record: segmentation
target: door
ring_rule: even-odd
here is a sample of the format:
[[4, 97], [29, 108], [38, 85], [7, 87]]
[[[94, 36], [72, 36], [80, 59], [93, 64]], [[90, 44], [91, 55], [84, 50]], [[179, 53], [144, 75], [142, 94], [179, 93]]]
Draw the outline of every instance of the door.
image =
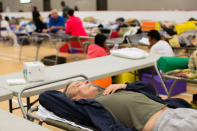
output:
[[43, 0], [43, 10], [46, 11], [50, 11], [51, 9], [51, 0]]
[[97, 10], [107, 10], [107, 0], [97, 0]]
[[0, 2], [0, 12], [3, 12], [3, 4], [4, 3]]

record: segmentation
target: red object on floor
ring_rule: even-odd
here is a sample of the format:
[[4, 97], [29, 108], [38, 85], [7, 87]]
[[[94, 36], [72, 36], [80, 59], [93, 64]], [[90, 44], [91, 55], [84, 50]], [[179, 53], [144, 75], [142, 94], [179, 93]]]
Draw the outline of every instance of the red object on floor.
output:
[[118, 38], [119, 36], [117, 31], [112, 31], [110, 38]]
[[[67, 42], [63, 45], [60, 47], [59, 51], [61, 52], [76, 53], [84, 53], [83, 49], [82, 51], [83, 48], [81, 46], [79, 41], [70, 41], [70, 45], [71, 45], [72, 51], [69, 50], [69, 45], [68, 47], [69, 43], [69, 42]], [[93, 41], [94, 41], [94, 40], [90, 38], [91, 39], [81, 40], [81, 44], [82, 43], [86, 41], [91, 41], [89, 42]]]
[[[69, 50], [69, 42], [67, 42], [63, 45], [60, 47], [59, 51], [62, 52], [77, 53], [84, 53], [83, 49], [82, 51], [83, 48], [81, 46], [79, 41], [70, 41], [70, 43], [72, 50]], [[84, 40], [81, 40], [81, 42], [84, 42]]]
[[[81, 45], [80, 45], [79, 41], [71, 41], [70, 44], [72, 48], [71, 52], [69, 49], [69, 42], [67, 42], [63, 45], [61, 46], [59, 50], [60, 52], [64, 52], [77, 53], [83, 53], [84, 51], [80, 49], [82, 49]], [[80, 50], [78, 50], [79, 48]]]

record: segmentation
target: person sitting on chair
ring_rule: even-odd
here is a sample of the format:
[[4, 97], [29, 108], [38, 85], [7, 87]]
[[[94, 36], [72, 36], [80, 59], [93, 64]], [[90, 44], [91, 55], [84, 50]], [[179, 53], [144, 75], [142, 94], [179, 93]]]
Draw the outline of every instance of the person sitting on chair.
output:
[[[159, 32], [155, 30], [152, 30], [148, 32], [148, 36], [149, 42], [150, 53], [159, 54], [165, 56], [174, 56], [173, 50], [172, 49], [168, 42], [167, 42], [163, 40], [161, 40], [161, 36]], [[155, 67], [149, 67], [147, 68], [146, 68], [139, 70], [139, 76], [140, 80], [141, 80], [144, 73], [152, 74], [155, 75], [156, 73], [156, 72], [154, 68]]]
[[[103, 34], [100, 34], [100, 33], [96, 35], [94, 40], [95, 44], [90, 44], [88, 47], [87, 53], [87, 57], [85, 58], [90, 59], [100, 57], [107, 56], [108, 54], [105, 49], [105, 45], [107, 37]], [[105, 78], [93, 81], [91, 82], [94, 84], [98, 85], [103, 88], [105, 88], [109, 86], [112, 82], [112, 78], [111, 77], [107, 77]]]
[[17, 46], [19, 46], [18, 42], [17, 37], [11, 30], [9, 24], [6, 20], [3, 20], [1, 13], [0, 15], [0, 36], [3, 37], [8, 37], [12, 39], [14, 44], [12, 45]]
[[77, 18], [74, 14], [74, 10], [73, 9], [69, 9], [67, 12], [67, 15], [69, 19], [67, 21], [65, 25], [65, 33], [70, 35], [73, 36], [88, 36], [87, 33], [86, 33], [84, 28], [82, 22], [78, 16]]
[[91, 44], [88, 46], [87, 55], [87, 59], [95, 58], [105, 56], [109, 55], [108, 54], [105, 49], [105, 44], [107, 37], [104, 35], [99, 33], [99, 34], [96, 35], [94, 40], [95, 44]]
[[161, 36], [159, 32], [155, 30], [152, 30], [148, 32], [148, 36], [149, 42], [150, 53], [161, 54], [161, 55], [170, 56], [174, 56], [174, 54], [172, 49], [168, 42], [167, 42], [163, 40], [161, 40]]
[[[63, 117], [70, 116], [72, 113], [77, 120], [83, 119], [83, 122], [91, 123], [100, 130], [113, 131], [111, 130], [124, 131], [135, 131], [133, 130], [142, 131], [197, 131], [197, 126], [196, 122], [197, 118], [197, 110], [191, 109], [191, 105], [182, 99], [176, 98], [171, 98], [164, 100], [157, 96], [154, 88], [151, 84], [143, 82], [138, 82], [123, 84], [113, 84], [104, 90], [102, 90], [88, 81], [76, 81], [74, 82], [70, 82], [65, 90], [65, 95], [56, 91], [49, 91], [41, 94], [39, 100], [41, 105], [42, 105], [49, 110], [54, 111], [55, 114], [59, 114]], [[73, 100], [72, 105], [75, 105], [74, 109], [70, 109], [72, 111], [67, 112], [71, 107], [67, 108], [70, 106], [63, 102], [67, 100], [65, 99], [69, 100], [69, 99]]]
[[48, 29], [44, 29], [43, 31], [44, 33], [48, 32], [55, 33], [62, 33], [64, 30], [64, 24], [65, 26], [64, 18], [62, 16], [58, 16], [58, 13], [56, 9], [53, 9], [51, 12], [51, 16], [49, 20], [49, 28]]
[[[82, 22], [78, 16], [77, 18], [74, 14], [74, 10], [72, 9], [70, 9], [67, 11], [67, 15], [69, 19], [67, 21], [65, 25], [65, 34], [67, 34], [71, 36], [88, 36], [87, 33], [86, 33], [84, 28]], [[68, 42], [62, 46], [60, 48], [60, 52], [71, 52], [84, 53], [83, 49], [82, 51], [82, 46], [79, 41], [72, 41], [70, 42], [71, 48], [69, 47]], [[80, 41], [83, 42], [83, 40]], [[75, 49], [77, 50], [72, 50]]]

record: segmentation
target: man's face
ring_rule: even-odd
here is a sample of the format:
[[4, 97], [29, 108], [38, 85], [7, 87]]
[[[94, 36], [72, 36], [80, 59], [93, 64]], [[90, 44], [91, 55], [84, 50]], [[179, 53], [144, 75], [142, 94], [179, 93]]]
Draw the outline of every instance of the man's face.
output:
[[34, 11], [34, 9], [35, 8], [31, 7], [31, 11]]
[[51, 17], [54, 19], [57, 19], [58, 17], [58, 13], [56, 11], [52, 11], [51, 13]]
[[84, 99], [93, 98], [98, 91], [98, 89], [90, 84], [88, 81], [75, 81], [77, 82], [72, 82], [68, 87], [67, 92], [71, 93], [71, 95], [72, 93], [74, 97], [71, 99], [75, 100]]
[[150, 46], [154, 45], [156, 42], [156, 40], [155, 40], [150, 37], [148, 37], [149, 42]]
[[68, 14], [66, 14], [69, 19], [70, 17], [70, 15]]

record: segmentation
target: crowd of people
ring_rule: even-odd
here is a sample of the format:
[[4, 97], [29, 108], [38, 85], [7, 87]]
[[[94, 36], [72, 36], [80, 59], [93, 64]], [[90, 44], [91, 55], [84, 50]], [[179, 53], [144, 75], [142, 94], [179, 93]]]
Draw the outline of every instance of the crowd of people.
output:
[[[19, 26], [19, 32], [23, 29], [24, 29], [26, 25], [31, 25], [32, 29], [31, 31], [34, 31], [40, 33], [65, 33], [72, 36], [87, 36], [87, 35], [83, 26], [82, 22], [80, 18], [75, 16], [73, 11], [78, 10], [78, 7], [76, 6], [75, 5], [75, 10], [66, 5], [67, 4], [63, 1], [61, 1], [62, 11], [62, 16], [58, 14], [58, 12], [56, 9], [52, 9], [50, 14], [49, 17], [48, 21], [43, 22], [43, 21], [39, 12], [39, 11], [36, 6], [32, 6], [31, 8], [32, 14], [32, 21], [28, 23], [22, 24], [21, 25], [22, 27], [20, 28]], [[15, 32], [10, 29], [9, 17], [7, 16], [6, 15], [4, 20], [1, 15], [0, 19], [1, 23], [1, 36], [4, 37], [8, 37], [12, 39], [14, 44], [13, 45], [17, 46], [19, 45], [18, 42]], [[35, 29], [33, 28], [35, 25]], [[26, 32], [29, 33], [31, 32]]]
[[[59, 15], [57, 10], [56, 9], [52, 9], [49, 15], [48, 19], [44, 20], [43, 19], [36, 6], [32, 6], [31, 8], [32, 14], [32, 22], [35, 26], [35, 30], [31, 29], [36, 32], [43, 33], [63, 33], [68, 34], [72, 36], [88, 36], [87, 32], [84, 27], [83, 24], [84, 24], [80, 18], [76, 16], [75, 15], [75, 10], [78, 11], [78, 7], [76, 5], [73, 9], [68, 6], [65, 1], [61, 1], [60, 5], [61, 5], [62, 9], [62, 13], [63, 14]], [[126, 20], [122, 17], [116, 19], [115, 24], [116, 25], [114, 31], [113, 31], [111, 36], [113, 37], [122, 36], [124, 37], [131, 34], [137, 34], [142, 32], [141, 28], [142, 24], [136, 19], [130, 19], [130, 18]], [[174, 26], [166, 26], [165, 24], [161, 24], [162, 31], [166, 32], [164, 34], [170, 35], [171, 37], [177, 33]], [[16, 36], [14, 36], [14, 33], [9, 33], [9, 35], [14, 42], [14, 45], [18, 45]], [[184, 38], [180, 37], [182, 38], [180, 43], [184, 43], [186, 41], [187, 45], [191, 45], [187, 43], [189, 42], [185, 40], [185, 37], [189, 37], [189, 36], [184, 34]], [[159, 43], [158, 43], [151, 49], [151, 53], [156, 51], [154, 48], [158, 47]], [[97, 34], [101, 28], [104, 28], [104, 24], [99, 24]], [[188, 20], [190, 21], [197, 21], [193, 18]], [[6, 16], [5, 19], [9, 20], [9, 17]], [[165, 41], [158, 41], [161, 43], [165, 43]], [[27, 24], [23, 25], [24, 24], [20, 25], [22, 26], [29, 25]], [[63, 49], [61, 50], [67, 51], [67, 49]], [[191, 39], [195, 39], [192, 36]], [[161, 45], [165, 45], [167, 44], [163, 44]], [[33, 28], [32, 24], [31, 27]]]

